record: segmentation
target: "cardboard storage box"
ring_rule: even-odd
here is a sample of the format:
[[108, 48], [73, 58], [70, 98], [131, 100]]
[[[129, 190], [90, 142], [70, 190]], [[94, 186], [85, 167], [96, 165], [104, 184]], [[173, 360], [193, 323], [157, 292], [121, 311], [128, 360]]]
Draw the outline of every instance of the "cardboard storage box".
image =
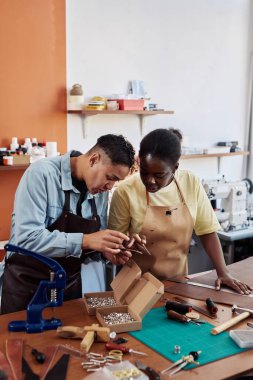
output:
[[133, 261], [131, 261], [123, 267], [118, 274], [114, 279], [111, 284], [112, 291], [103, 292], [85, 293], [84, 296], [84, 302], [88, 315], [96, 315], [96, 307], [91, 307], [88, 303], [89, 298], [93, 297], [102, 298], [113, 297], [118, 306], [124, 304], [125, 298], [127, 293], [134, 287], [136, 283], [141, 277], [141, 270], [137, 264]]
[[[96, 308], [96, 316], [100, 324], [105, 327], [109, 327], [111, 331], [119, 332], [123, 332], [139, 330], [142, 328], [142, 319], [145, 315], [154, 305], [160, 298], [164, 291], [164, 284], [161, 282], [150, 273], [144, 273], [129, 289], [124, 282], [119, 283], [117, 289], [118, 293], [115, 293], [115, 298], [122, 301], [120, 306], [115, 306], [104, 308]], [[104, 317], [114, 312], [123, 313], [129, 313], [134, 320], [133, 322], [114, 324], [110, 325], [106, 323]], [[119, 275], [115, 277], [113, 282], [117, 281]], [[121, 290], [124, 294], [124, 297], [120, 295]]]
[[144, 108], [144, 99], [114, 99], [118, 102], [119, 106], [119, 110], [143, 110]]
[[30, 164], [30, 156], [28, 155], [13, 155], [13, 165], [26, 165]]

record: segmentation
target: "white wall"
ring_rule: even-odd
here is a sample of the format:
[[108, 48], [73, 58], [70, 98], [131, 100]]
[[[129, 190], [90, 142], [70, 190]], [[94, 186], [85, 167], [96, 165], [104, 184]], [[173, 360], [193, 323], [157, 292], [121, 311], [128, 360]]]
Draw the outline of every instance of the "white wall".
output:
[[[67, 0], [67, 80], [68, 90], [75, 83], [83, 84], [86, 100], [95, 95], [103, 96], [126, 92], [129, 80], [136, 79], [144, 80], [149, 96], [163, 108], [175, 111], [175, 115], [160, 115], [148, 117], [146, 121], [145, 133], [157, 127], [177, 127], [185, 134], [190, 136], [191, 146], [210, 146], [221, 140], [239, 140], [240, 146], [244, 147], [244, 130], [247, 117], [248, 72], [249, 58], [250, 0], [156, 0]], [[99, 135], [109, 133], [123, 133], [138, 148], [140, 137], [137, 116], [119, 115], [102, 115], [91, 117], [86, 128], [87, 138], [83, 138], [81, 117], [68, 115], [68, 149], [78, 149], [84, 152], [94, 144]], [[217, 159], [211, 159], [182, 161], [180, 166], [191, 169], [201, 177], [216, 178], [217, 172]], [[241, 179], [242, 156], [221, 159], [221, 174], [225, 174], [228, 179]]]

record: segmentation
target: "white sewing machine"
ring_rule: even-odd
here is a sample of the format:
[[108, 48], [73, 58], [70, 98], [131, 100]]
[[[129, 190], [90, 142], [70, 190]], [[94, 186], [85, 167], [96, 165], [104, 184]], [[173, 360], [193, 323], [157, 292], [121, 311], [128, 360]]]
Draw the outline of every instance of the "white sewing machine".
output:
[[244, 229], [249, 227], [248, 215], [247, 208], [247, 195], [249, 191], [249, 180], [238, 181], [232, 182], [228, 182], [223, 179], [221, 180], [203, 180], [202, 183], [209, 199], [212, 200], [220, 200], [219, 208], [215, 209], [215, 212], [220, 223], [222, 227], [225, 231]]

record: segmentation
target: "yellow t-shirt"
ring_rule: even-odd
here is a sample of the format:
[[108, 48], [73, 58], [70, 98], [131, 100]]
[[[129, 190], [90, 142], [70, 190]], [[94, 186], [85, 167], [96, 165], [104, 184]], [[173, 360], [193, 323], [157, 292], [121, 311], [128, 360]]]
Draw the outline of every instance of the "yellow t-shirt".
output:
[[[147, 206], [146, 193], [145, 187], [142, 182], [138, 172], [120, 183], [114, 192], [112, 197], [109, 214], [108, 228], [119, 231], [124, 233], [128, 232], [131, 234], [140, 232], [144, 221]], [[190, 172], [185, 170], [177, 170], [175, 176], [191, 215], [193, 219], [194, 230], [197, 235], [202, 235], [214, 232], [220, 229], [219, 223], [204, 189], [200, 181], [197, 176]], [[174, 180], [169, 185], [161, 189], [155, 193], [149, 193], [150, 205], [159, 206], [166, 206], [170, 207], [179, 203], [180, 199], [179, 193]]]

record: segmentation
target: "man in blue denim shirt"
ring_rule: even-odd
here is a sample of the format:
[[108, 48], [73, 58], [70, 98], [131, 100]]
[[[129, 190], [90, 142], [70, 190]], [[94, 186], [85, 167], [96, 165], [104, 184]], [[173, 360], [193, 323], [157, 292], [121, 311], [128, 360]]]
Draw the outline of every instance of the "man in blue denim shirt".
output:
[[[125, 234], [115, 231], [106, 229], [108, 194], [115, 182], [124, 179], [128, 174], [134, 163], [134, 150], [132, 146], [123, 136], [107, 135], [100, 137], [94, 147], [84, 154], [75, 151], [69, 152], [62, 156], [49, 159], [43, 159], [31, 165], [24, 174], [18, 187], [15, 197], [10, 243], [55, 259], [62, 265], [66, 272], [67, 284], [65, 291], [65, 299], [81, 298], [81, 264], [89, 259], [93, 259], [91, 252], [100, 252], [105, 259], [110, 261], [114, 264], [124, 264], [132, 256], [130, 252], [120, 251], [123, 241], [129, 239]], [[48, 272], [48, 268], [44, 268], [45, 265], [30, 257], [9, 252], [5, 264], [2, 293], [1, 312], [6, 313], [24, 309], [36, 290], [40, 280], [45, 278]]]

